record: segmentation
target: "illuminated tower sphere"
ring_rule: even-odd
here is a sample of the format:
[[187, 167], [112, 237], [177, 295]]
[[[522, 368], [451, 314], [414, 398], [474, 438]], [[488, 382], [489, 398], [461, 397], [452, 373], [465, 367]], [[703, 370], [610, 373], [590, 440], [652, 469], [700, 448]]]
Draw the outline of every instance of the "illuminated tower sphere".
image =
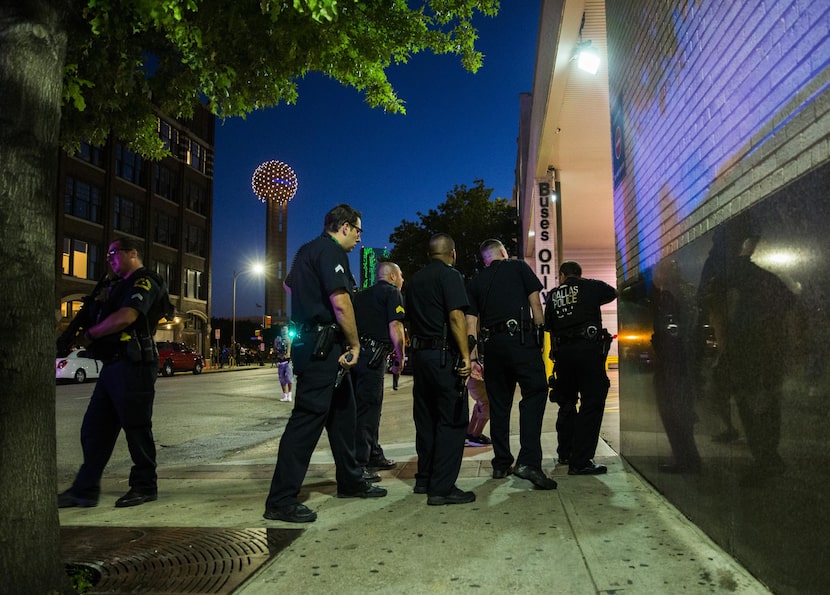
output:
[[265, 288], [265, 314], [270, 315], [274, 324], [282, 324], [288, 320], [286, 294], [282, 284], [286, 275], [287, 241], [287, 205], [295, 194], [298, 186], [296, 174], [286, 163], [273, 160], [261, 164], [255, 171], [252, 178], [252, 188], [258, 199], [266, 204], [266, 246], [265, 253], [267, 274]]

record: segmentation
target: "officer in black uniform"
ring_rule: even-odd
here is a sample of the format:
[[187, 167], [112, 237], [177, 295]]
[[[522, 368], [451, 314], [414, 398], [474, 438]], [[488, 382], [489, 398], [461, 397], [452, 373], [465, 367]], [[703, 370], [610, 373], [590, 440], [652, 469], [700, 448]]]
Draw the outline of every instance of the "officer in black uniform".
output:
[[356, 293], [354, 300], [355, 315], [361, 347], [361, 356], [357, 364], [352, 370], [357, 408], [356, 443], [356, 457], [359, 465], [364, 466], [364, 480], [379, 481], [381, 477], [375, 472], [380, 469], [393, 469], [397, 463], [386, 458], [379, 444], [379, 427], [382, 407], [384, 378], [386, 371], [386, 357], [394, 351], [398, 362], [403, 362], [405, 337], [403, 321], [405, 314], [402, 295], [400, 290], [403, 284], [403, 276], [398, 264], [384, 261], [377, 266], [377, 281], [372, 287]]
[[456, 259], [455, 244], [450, 235], [439, 233], [430, 238], [429, 249], [430, 264], [414, 274], [409, 284], [405, 299], [407, 315], [410, 325], [413, 366], [413, 414], [416, 431], [416, 450], [418, 457], [415, 493], [428, 493], [427, 505], [463, 504], [475, 501], [475, 493], [461, 490], [455, 485], [463, 457], [466, 427], [468, 423], [468, 397], [463, 385], [470, 374], [469, 346], [467, 339], [465, 313], [469, 305], [461, 274], [453, 268]]
[[361, 236], [361, 213], [346, 204], [339, 204], [325, 215], [323, 234], [299, 248], [285, 284], [291, 295], [292, 317], [299, 327], [299, 335], [294, 340], [291, 354], [297, 381], [294, 408], [282, 436], [264, 516], [268, 519], [299, 523], [316, 521], [316, 513], [298, 501], [298, 495], [314, 450], [325, 426], [336, 467], [337, 497], [344, 498], [385, 497], [386, 491], [362, 479], [362, 471], [355, 458], [355, 401], [349, 375], [340, 373], [358, 364], [360, 352], [352, 301], [353, 280], [347, 254], [355, 247]]
[[[607, 467], [592, 462], [598, 442], [605, 403], [610, 383], [605, 370], [605, 362], [611, 338], [602, 326], [600, 306], [616, 299], [617, 293], [615, 288], [600, 280], [583, 279], [581, 266], [577, 262], [567, 261], [560, 266], [559, 275], [560, 285], [549, 293], [545, 311], [545, 329], [551, 332], [552, 358], [555, 362], [556, 384], [554, 395], [560, 407], [556, 425], [558, 436], [558, 454], [560, 463], [569, 463], [569, 475], [593, 475], [607, 473]], [[580, 405], [578, 413], [575, 407], [579, 399]]]
[[139, 253], [139, 245], [129, 238], [121, 238], [110, 243], [106, 257], [113, 272], [120, 280], [112, 285], [95, 321], [84, 330], [81, 342], [104, 364], [89, 403], [81, 428], [81, 440], [84, 459], [71, 488], [58, 495], [58, 507], [92, 507], [98, 504], [102, 474], [115, 446], [119, 433], [123, 428], [133, 464], [129, 479], [130, 490], [115, 502], [116, 507], [136, 506], [157, 499], [156, 453], [152, 428], [152, 416], [155, 382], [159, 368], [158, 355], [153, 337], [159, 318], [171, 315], [172, 309], [164, 282], [156, 273], [144, 268]]
[[[548, 490], [557, 488], [556, 482], [545, 475], [541, 468], [542, 457], [541, 438], [542, 423], [547, 401], [547, 384], [542, 349], [542, 327], [544, 319], [540, 295], [542, 284], [525, 261], [509, 259], [504, 245], [498, 239], [488, 239], [481, 244], [480, 251], [486, 267], [471, 280], [468, 291], [471, 306], [467, 314], [469, 335], [482, 339], [473, 352], [484, 359], [483, 376], [490, 403], [490, 423], [494, 454], [492, 462], [494, 479], [506, 478], [510, 473], [530, 481], [538, 488]], [[520, 449], [514, 470], [509, 436], [510, 418], [517, 382], [521, 388], [522, 398], [519, 406], [520, 420]]]

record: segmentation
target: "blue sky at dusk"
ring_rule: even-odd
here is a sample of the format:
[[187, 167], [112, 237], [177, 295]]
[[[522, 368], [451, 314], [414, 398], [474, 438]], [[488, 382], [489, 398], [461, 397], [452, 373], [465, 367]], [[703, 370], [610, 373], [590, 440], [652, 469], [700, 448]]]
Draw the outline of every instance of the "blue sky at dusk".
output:
[[418, 221], [418, 212], [425, 212], [443, 202], [456, 184], [471, 186], [480, 178], [496, 197], [510, 198], [514, 181], [520, 93], [531, 91], [538, 29], [539, 1], [502, 2], [500, 14], [494, 18], [477, 17], [476, 24], [479, 31], [478, 49], [485, 54], [483, 67], [475, 75], [463, 70], [458, 57], [423, 53], [389, 71], [389, 78], [399, 97], [405, 101], [407, 115], [392, 115], [366, 105], [361, 94], [315, 73], [300, 81], [298, 103], [252, 114], [246, 119], [217, 120], [214, 185], [212, 316], [231, 317], [233, 273], [237, 270], [237, 318], [263, 315], [264, 281], [249, 272], [252, 263], [265, 260], [265, 207], [251, 190], [251, 178], [256, 167], [267, 160], [281, 160], [293, 168], [298, 178], [298, 191], [288, 207], [288, 267], [298, 247], [321, 232], [324, 214], [333, 206], [344, 201], [363, 212], [363, 242], [351, 253], [352, 272], [359, 277], [359, 247], [390, 247], [389, 236], [402, 220]]

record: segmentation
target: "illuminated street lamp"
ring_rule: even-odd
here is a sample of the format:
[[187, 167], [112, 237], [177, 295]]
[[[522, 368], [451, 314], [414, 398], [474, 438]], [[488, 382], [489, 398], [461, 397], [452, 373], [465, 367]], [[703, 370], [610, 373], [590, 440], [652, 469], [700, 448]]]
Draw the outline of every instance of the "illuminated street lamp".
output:
[[[232, 350], [235, 349], [236, 341], [236, 299], [237, 277], [241, 274], [234, 270], [233, 277], [233, 285], [232, 320], [232, 337], [231, 346]], [[258, 276], [264, 274], [264, 265], [260, 263], [255, 263], [249, 271], [242, 271], [252, 273]]]

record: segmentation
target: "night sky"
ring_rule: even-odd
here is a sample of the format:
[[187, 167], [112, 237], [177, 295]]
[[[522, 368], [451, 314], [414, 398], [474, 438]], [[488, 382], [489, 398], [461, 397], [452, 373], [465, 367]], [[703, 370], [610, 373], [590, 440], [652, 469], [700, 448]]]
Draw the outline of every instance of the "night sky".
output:
[[390, 247], [389, 236], [402, 220], [418, 221], [418, 212], [425, 212], [443, 202], [456, 184], [471, 186], [480, 178], [496, 197], [511, 198], [516, 160], [520, 92], [531, 92], [538, 30], [539, 1], [504, 2], [497, 18], [478, 17], [476, 23], [480, 37], [476, 47], [485, 54], [483, 67], [474, 75], [463, 69], [457, 56], [418, 54], [407, 64], [391, 68], [388, 76], [399, 97], [405, 101], [406, 115], [389, 114], [364, 104], [363, 95], [315, 73], [300, 81], [298, 103], [254, 113], [245, 120], [236, 118], [217, 122], [214, 184], [212, 316], [231, 317], [233, 273], [237, 270], [237, 318], [263, 315], [264, 281], [250, 271], [252, 263], [264, 261], [265, 207], [251, 190], [251, 178], [256, 167], [267, 160], [281, 160], [293, 168], [298, 178], [298, 191], [288, 207], [288, 265], [299, 246], [321, 233], [324, 214], [333, 206], [344, 201], [362, 212], [363, 241], [352, 253], [352, 272], [359, 278], [359, 247]]

